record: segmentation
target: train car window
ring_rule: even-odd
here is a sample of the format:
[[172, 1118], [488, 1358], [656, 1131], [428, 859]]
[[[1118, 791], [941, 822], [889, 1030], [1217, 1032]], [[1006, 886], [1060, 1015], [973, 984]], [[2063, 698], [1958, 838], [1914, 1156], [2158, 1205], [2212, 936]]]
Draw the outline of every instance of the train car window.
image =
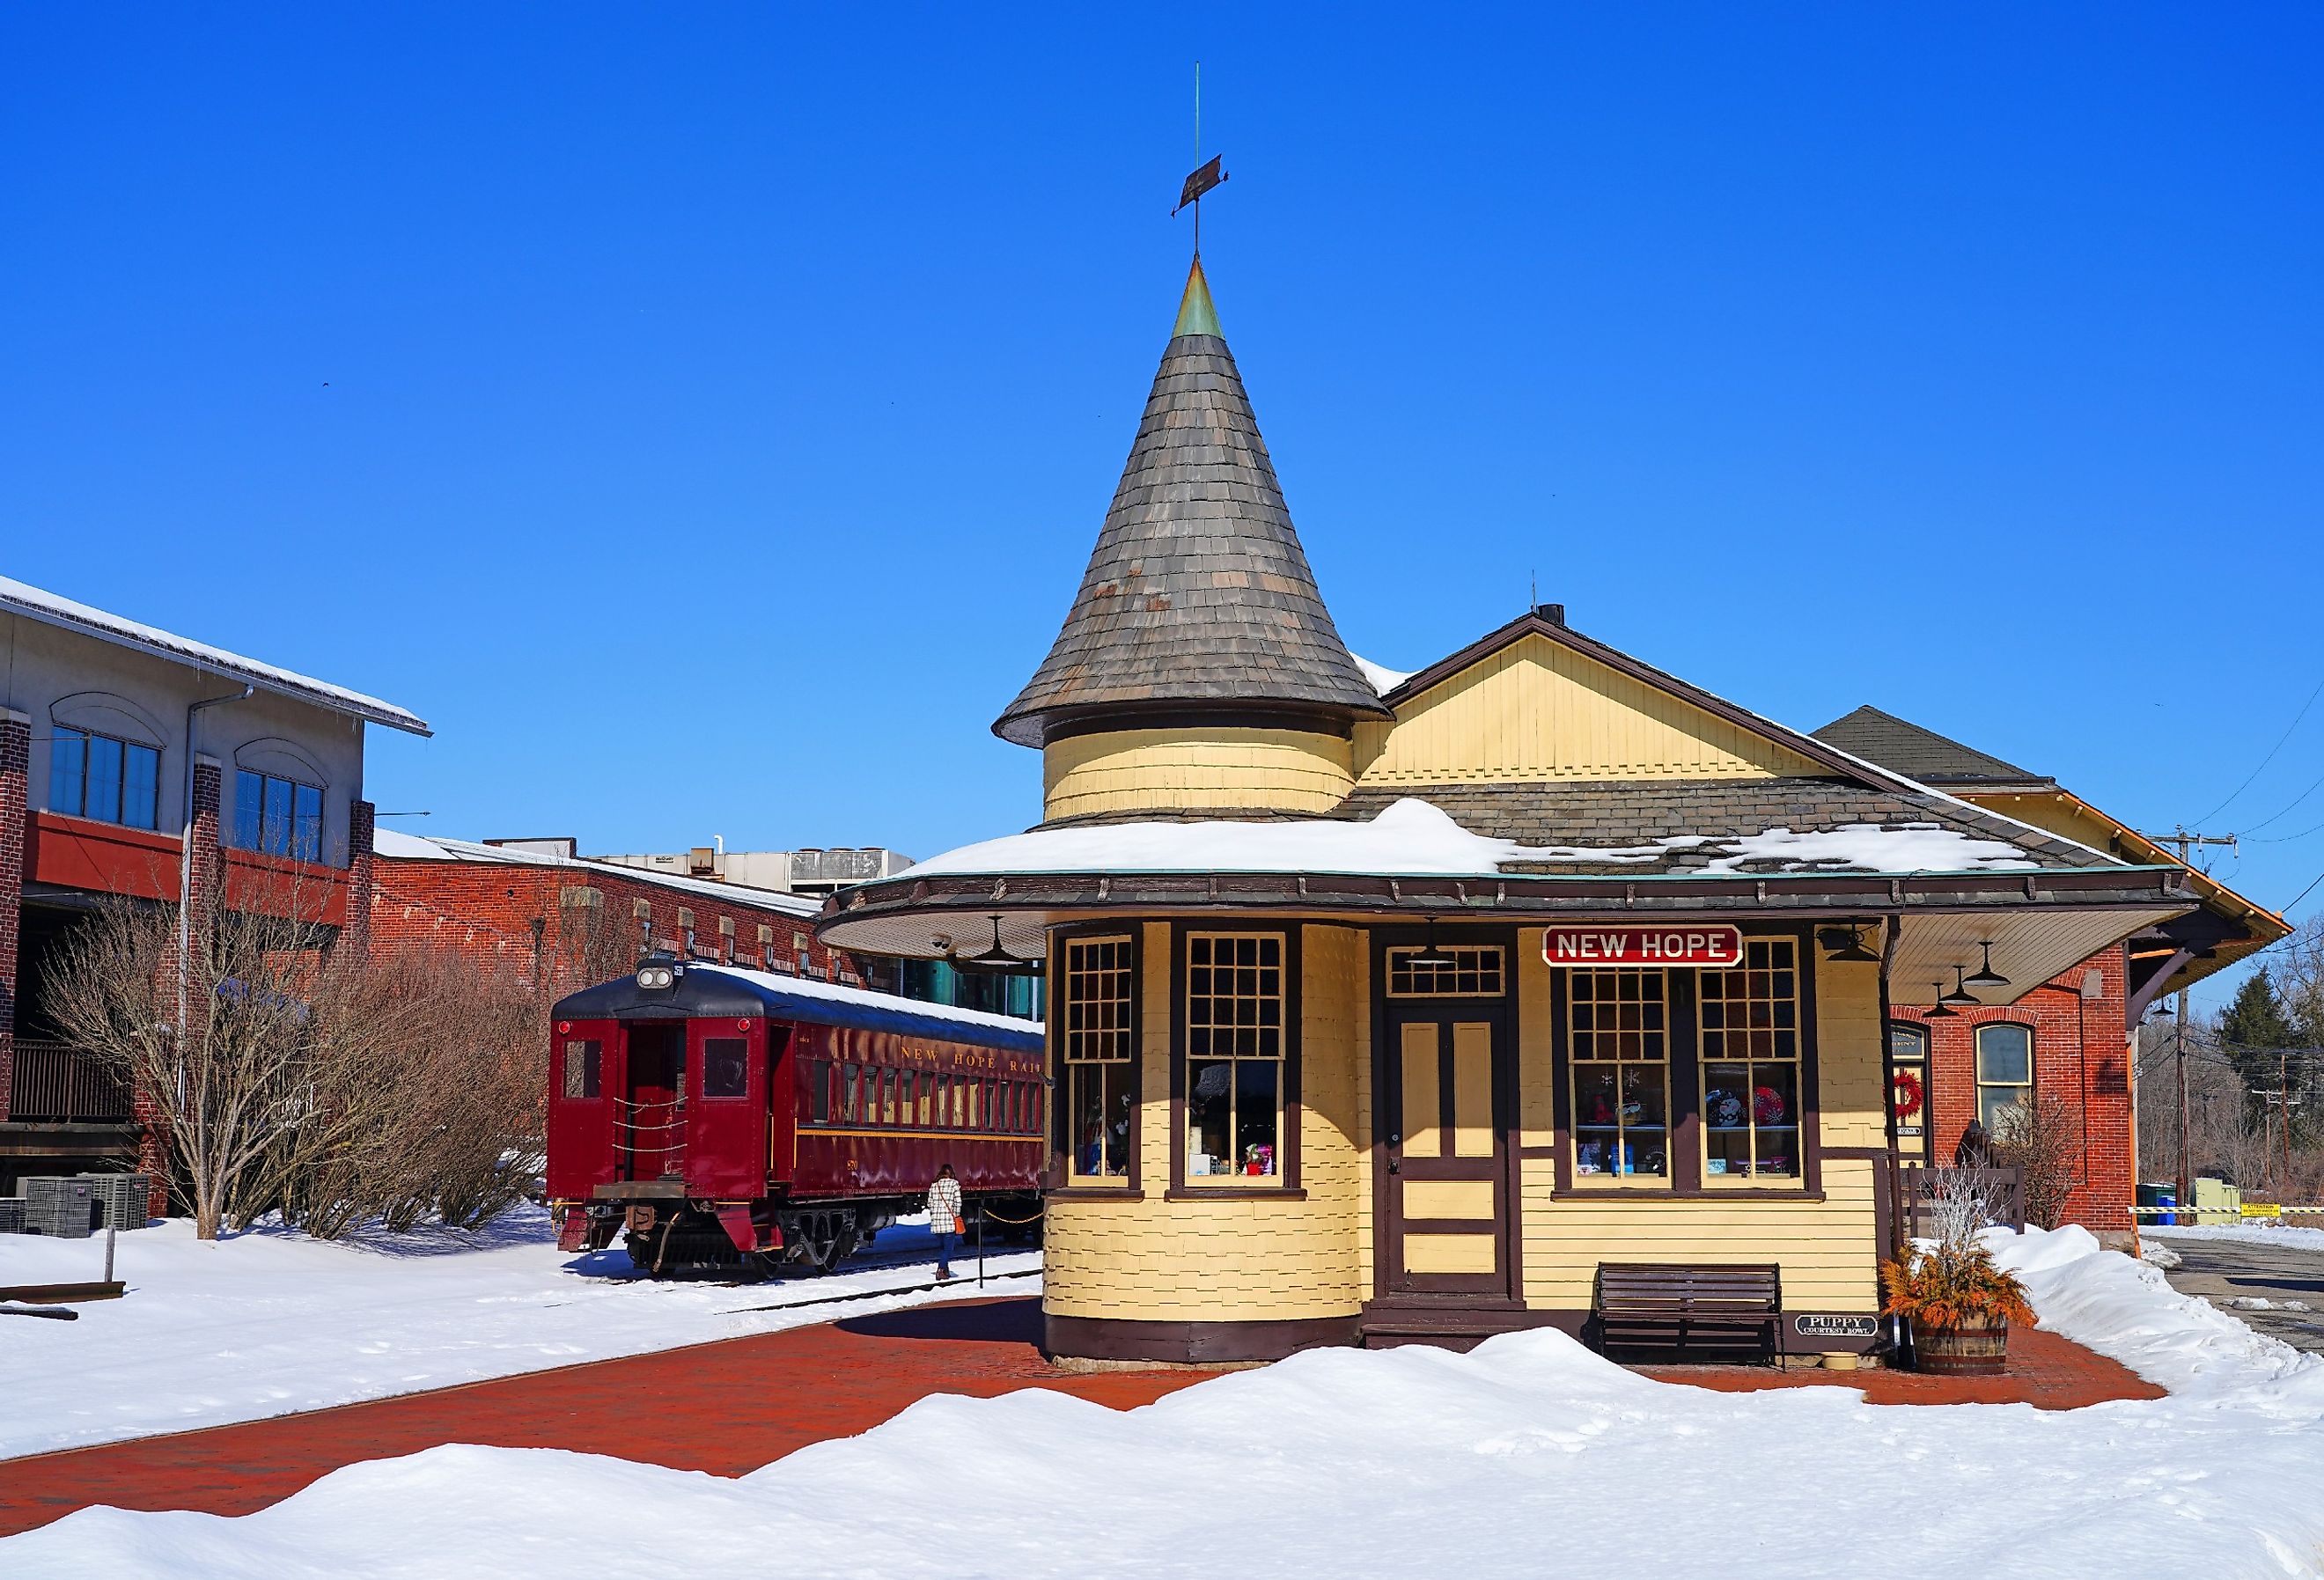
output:
[[899, 1072], [892, 1068], [886, 1068], [881, 1071], [881, 1123], [893, 1126], [899, 1122], [897, 1088]]
[[960, 1076], [947, 1077], [949, 1092], [947, 1124], [955, 1129], [964, 1128], [965, 1123], [966, 1084]]
[[749, 1086], [748, 1040], [741, 1038], [715, 1038], [705, 1039], [703, 1080], [705, 1098], [735, 1098], [747, 1096]]
[[1032, 1086], [1032, 1107], [1031, 1123], [1028, 1128], [1035, 1134], [1043, 1133], [1044, 1088], [1038, 1084]]
[[810, 1123], [826, 1123], [830, 1120], [832, 1086], [829, 1066], [820, 1061], [809, 1061], [805, 1067], [808, 1103], [807, 1119]]
[[602, 1059], [602, 1044], [596, 1039], [570, 1039], [564, 1044], [563, 1095], [566, 1099], [590, 1099], [600, 1095]]
[[844, 1066], [844, 1117], [848, 1123], [858, 1123], [860, 1116], [859, 1082], [861, 1070], [856, 1065], [851, 1063]]

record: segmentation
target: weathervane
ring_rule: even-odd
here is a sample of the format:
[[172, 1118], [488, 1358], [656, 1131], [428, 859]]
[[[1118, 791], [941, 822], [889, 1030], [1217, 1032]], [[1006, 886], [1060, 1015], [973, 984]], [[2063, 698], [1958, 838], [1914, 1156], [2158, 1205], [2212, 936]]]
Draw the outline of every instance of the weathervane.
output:
[[[1200, 199], [1229, 179], [1222, 165], [1222, 156], [1213, 156], [1206, 162], [1202, 162], [1185, 180], [1177, 204], [1172, 211], [1172, 215], [1190, 207], [1194, 208], [1194, 253], [1198, 259], [1200, 252]], [[1194, 89], [1194, 138], [1196, 158], [1201, 161], [1202, 141], [1200, 128], [1200, 60], [1195, 63]]]

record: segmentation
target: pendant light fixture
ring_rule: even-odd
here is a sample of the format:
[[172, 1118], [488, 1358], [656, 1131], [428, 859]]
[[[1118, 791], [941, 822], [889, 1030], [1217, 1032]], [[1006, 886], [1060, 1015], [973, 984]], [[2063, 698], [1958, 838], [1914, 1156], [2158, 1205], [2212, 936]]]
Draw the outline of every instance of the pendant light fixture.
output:
[[1991, 940], [1985, 940], [1980, 942], [1984, 958], [1978, 971], [1965, 978], [1967, 985], [1981, 989], [2003, 988], [2009, 985], [2009, 979], [1995, 971], [1990, 959]]
[[1434, 938], [1434, 916], [1427, 917], [1427, 933], [1425, 944], [1420, 953], [1406, 957], [1406, 966], [1430, 969], [1442, 969], [1454, 967], [1458, 963], [1452, 956], [1440, 949]]
[[1954, 989], [1941, 995], [1939, 1003], [1950, 1006], [1981, 1007], [1981, 1002], [1973, 994], [1968, 992], [1963, 981], [1964, 967], [1957, 965], [1954, 968], [1956, 973], [1956, 985]]
[[1932, 984], [1938, 993], [1932, 1006], [1925, 1013], [1924, 1019], [1958, 1018], [1958, 1012], [1950, 1006], [1942, 991], [1942, 985], [1941, 980]]
[[992, 929], [992, 942], [987, 949], [971, 956], [954, 958], [950, 962], [958, 969], [1000, 974], [1033, 972], [1038, 968], [1038, 961], [1015, 956], [1003, 946], [1000, 935], [1001, 917], [998, 913], [990, 915]]

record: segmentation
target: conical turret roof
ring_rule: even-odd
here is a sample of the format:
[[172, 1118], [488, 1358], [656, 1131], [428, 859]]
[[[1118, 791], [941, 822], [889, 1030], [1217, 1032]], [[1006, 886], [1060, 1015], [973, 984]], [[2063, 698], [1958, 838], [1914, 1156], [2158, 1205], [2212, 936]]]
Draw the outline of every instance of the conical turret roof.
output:
[[1130, 728], [1136, 714], [1190, 710], [1325, 720], [1342, 727], [1355, 716], [1388, 713], [1336, 632], [1298, 540], [1196, 259], [1120, 482], [1073, 605], [1046, 661], [993, 728], [1006, 740], [1033, 745], [1118, 713]]

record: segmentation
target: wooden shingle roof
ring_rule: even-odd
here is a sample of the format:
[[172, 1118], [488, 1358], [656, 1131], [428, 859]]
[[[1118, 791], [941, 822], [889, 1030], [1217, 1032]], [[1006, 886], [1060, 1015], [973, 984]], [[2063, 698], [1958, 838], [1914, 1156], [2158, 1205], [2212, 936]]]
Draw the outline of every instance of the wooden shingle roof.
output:
[[1964, 786], [2050, 783], [2047, 778], [1868, 705], [1812, 732], [1815, 737], [1850, 753], [1928, 784]]
[[1103, 719], [1192, 709], [1325, 721], [1342, 728], [1355, 716], [1387, 713], [1335, 629], [1298, 540], [1197, 259], [1120, 483], [1071, 610], [1047, 659], [992, 728], [1004, 739], [1031, 746]]

